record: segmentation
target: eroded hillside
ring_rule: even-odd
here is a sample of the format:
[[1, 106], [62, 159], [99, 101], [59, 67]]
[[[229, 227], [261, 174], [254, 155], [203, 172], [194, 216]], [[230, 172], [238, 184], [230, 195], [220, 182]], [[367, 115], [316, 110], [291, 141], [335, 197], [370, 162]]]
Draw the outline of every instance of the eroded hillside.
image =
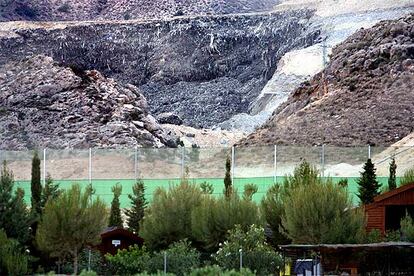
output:
[[170, 17], [184, 15], [226, 14], [233, 13], [255, 12], [260, 11], [271, 10], [273, 6], [279, 2], [278, 0], [170, 0], [68, 0], [29, 0], [25, 1], [15, 0], [2, 0], [0, 4], [0, 21], [21, 20], [48, 21], [56, 21], [77, 20], [77, 21], [106, 19], [117, 20]]
[[381, 145], [389, 145], [411, 133], [414, 127], [414, 122], [412, 118], [414, 114], [414, 66], [414, 14], [398, 20], [381, 22], [372, 28], [360, 30], [334, 49], [331, 57], [331, 61], [325, 70], [291, 94], [288, 100], [277, 109], [266, 124], [241, 142], [241, 144], [317, 144], [358, 145], [366, 144]]
[[266, 83], [273, 75], [278, 61], [283, 54], [293, 49], [309, 46], [318, 41], [320, 32], [316, 26], [310, 24], [311, 10], [298, 10], [275, 13], [263, 14], [216, 16], [205, 16], [159, 20], [119, 22], [52, 24], [52, 23], [16, 28], [11, 23], [3, 23], [3, 35], [0, 39], [0, 65], [38, 54], [50, 56], [64, 66], [69, 66], [78, 70], [98, 70], [106, 76], [111, 77], [122, 83], [131, 83], [139, 87], [147, 98], [152, 113], [175, 112], [184, 120], [184, 124], [196, 127], [209, 127], [226, 120], [238, 113], [248, 112], [250, 105], [259, 94]]

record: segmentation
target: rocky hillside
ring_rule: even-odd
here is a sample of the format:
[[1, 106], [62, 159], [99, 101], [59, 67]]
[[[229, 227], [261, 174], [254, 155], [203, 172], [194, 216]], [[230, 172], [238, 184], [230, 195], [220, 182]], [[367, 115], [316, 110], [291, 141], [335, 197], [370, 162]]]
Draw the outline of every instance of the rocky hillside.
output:
[[398, 20], [382, 22], [369, 29], [362, 29], [333, 49], [331, 61], [325, 70], [306, 83], [289, 96], [288, 100], [277, 109], [267, 123], [241, 142], [241, 144], [311, 144], [360, 145], [364, 144], [383, 145], [389, 145], [411, 133], [414, 127], [413, 115], [414, 107], [414, 14]]
[[78, 21], [108, 19], [115, 20], [135, 19], [169, 17], [187, 15], [219, 14], [240, 13], [253, 12], [271, 10], [274, 5], [278, 3], [278, 0], [154, 0], [64, 0], [2, 0], [0, 4], [0, 21], [23, 20], [48, 21], [59, 21], [74, 20]]
[[105, 78], [97, 71], [74, 71], [69, 68], [58, 66], [51, 58], [43, 56], [37, 56], [21, 62], [14, 62], [0, 66], [0, 130], [1, 148], [12, 150], [32, 149], [37, 147], [50, 148], [125, 147], [142, 146], [149, 147], [176, 146], [176, 137], [158, 124], [148, 111], [148, 105], [146, 99], [134, 85], [121, 85], [112, 79]]
[[148, 100], [151, 112], [157, 115], [166, 112], [174, 112], [182, 118], [185, 125], [196, 127], [211, 127], [230, 118], [236, 114], [248, 112], [251, 104], [274, 73], [279, 59], [289, 50], [308, 46], [319, 41], [320, 30], [310, 22], [312, 11], [298, 10], [266, 14], [233, 15], [225, 16], [205, 16], [159, 20], [97, 23], [43, 24], [26, 24], [19, 29], [12, 23], [0, 23], [0, 65], [38, 54], [42, 54], [53, 57], [60, 64], [81, 70], [98, 70], [106, 76], [111, 77], [122, 83], [130, 83], [138, 86]]

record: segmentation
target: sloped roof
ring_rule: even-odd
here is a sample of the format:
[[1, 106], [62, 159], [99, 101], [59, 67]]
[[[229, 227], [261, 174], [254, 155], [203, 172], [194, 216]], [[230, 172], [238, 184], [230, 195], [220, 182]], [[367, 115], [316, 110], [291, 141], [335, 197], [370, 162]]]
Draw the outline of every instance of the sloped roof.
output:
[[374, 198], [374, 202], [379, 202], [391, 197], [392, 197], [400, 193], [405, 192], [409, 190], [414, 189], [414, 183], [410, 184], [404, 185], [391, 191], [385, 193], [377, 196]]
[[136, 242], [143, 243], [144, 241], [142, 238], [135, 234], [123, 228], [117, 227], [108, 227], [102, 232], [101, 233], [101, 237], [102, 239], [111, 237], [112, 236], [117, 235], [121, 235], [127, 238]]

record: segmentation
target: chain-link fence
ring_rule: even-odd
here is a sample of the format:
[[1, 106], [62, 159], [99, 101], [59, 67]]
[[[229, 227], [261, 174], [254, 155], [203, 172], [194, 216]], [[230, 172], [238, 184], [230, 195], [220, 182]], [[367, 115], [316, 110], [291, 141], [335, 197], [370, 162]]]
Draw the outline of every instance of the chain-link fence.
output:
[[[414, 147], [338, 147], [325, 145], [312, 147], [284, 146], [273, 146], [220, 148], [163, 148], [159, 149], [149, 148], [113, 149], [59, 150], [45, 149], [38, 151], [41, 159], [42, 180], [49, 174], [62, 188], [66, 188], [75, 182], [85, 185], [91, 183], [96, 190], [96, 194], [109, 203], [112, 198], [111, 187], [117, 183], [122, 184], [123, 188], [121, 203], [124, 208], [129, 204], [127, 196], [132, 190], [132, 186], [138, 177], [144, 181], [146, 189], [146, 196], [150, 200], [155, 190], [159, 187], [167, 188], [171, 185], [178, 183], [187, 171], [190, 181], [199, 184], [207, 182], [214, 186], [214, 194], [221, 194], [224, 186], [223, 182], [226, 158], [231, 160], [231, 176], [235, 187], [241, 194], [245, 184], [252, 183], [258, 185], [258, 192], [254, 195], [254, 200], [260, 200], [272, 184], [282, 182], [286, 175], [291, 174], [296, 166], [305, 160], [318, 168], [322, 177], [331, 177], [335, 182], [347, 177], [350, 194], [355, 194], [357, 190], [356, 181], [367, 159], [371, 158], [376, 166], [378, 179], [381, 183], [386, 184], [389, 173], [389, 165], [391, 158], [395, 158], [397, 166], [397, 177], [401, 176], [409, 169], [414, 166]], [[0, 150], [0, 162], [7, 161], [8, 167], [13, 171], [17, 186], [25, 189], [26, 199], [30, 198], [31, 159], [34, 151], [10, 151]]]

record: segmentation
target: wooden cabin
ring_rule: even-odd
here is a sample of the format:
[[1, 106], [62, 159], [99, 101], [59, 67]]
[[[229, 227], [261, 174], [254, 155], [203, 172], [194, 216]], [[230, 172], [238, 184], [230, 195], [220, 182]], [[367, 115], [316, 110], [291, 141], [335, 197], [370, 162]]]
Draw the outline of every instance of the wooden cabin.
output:
[[125, 229], [118, 227], [109, 227], [101, 233], [101, 244], [98, 245], [97, 248], [101, 253], [103, 255], [108, 254], [115, 255], [119, 249], [126, 249], [133, 245], [137, 245], [141, 247], [143, 245], [144, 241], [142, 238], [131, 232]]
[[383, 234], [390, 230], [398, 230], [400, 227], [400, 222], [407, 212], [414, 218], [414, 183], [411, 184], [405, 185], [393, 190], [380, 195], [374, 198], [374, 202], [365, 206], [365, 213], [367, 221], [366, 230], [369, 232], [377, 228]]

